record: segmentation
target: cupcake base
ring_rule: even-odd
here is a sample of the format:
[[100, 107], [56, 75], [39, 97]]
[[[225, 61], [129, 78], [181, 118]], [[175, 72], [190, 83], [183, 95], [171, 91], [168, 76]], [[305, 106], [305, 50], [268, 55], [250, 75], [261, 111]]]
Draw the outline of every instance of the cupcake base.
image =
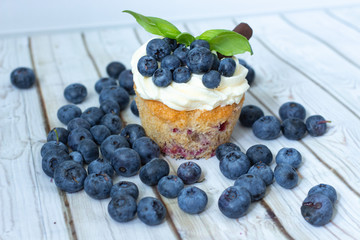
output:
[[137, 93], [136, 101], [140, 116], [141, 122], [148, 136], [154, 140], [159, 146], [162, 152], [174, 158], [194, 159], [207, 158], [214, 156], [216, 148], [220, 145], [229, 141], [234, 127], [238, 120], [244, 100], [244, 95], [238, 104], [227, 105], [222, 107], [218, 107], [210, 111], [204, 110], [180, 111], [175, 110], [168, 107], [164, 104], [158, 101], [150, 100], [146, 100], [142, 98]]

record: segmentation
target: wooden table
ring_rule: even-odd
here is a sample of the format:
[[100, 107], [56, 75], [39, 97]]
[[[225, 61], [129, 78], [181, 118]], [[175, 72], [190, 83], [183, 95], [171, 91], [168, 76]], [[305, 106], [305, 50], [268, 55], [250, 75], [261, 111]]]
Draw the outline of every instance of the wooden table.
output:
[[[360, 164], [360, 6], [352, 7], [294, 11], [281, 14], [263, 14], [175, 23], [181, 29], [196, 34], [211, 28], [231, 29], [240, 21], [247, 21], [255, 31], [251, 42], [254, 52], [253, 57], [246, 54], [238, 57], [244, 58], [256, 71], [256, 80], [246, 95], [245, 104], [253, 104], [262, 108], [266, 114], [278, 116], [278, 109], [284, 102], [295, 101], [304, 105], [308, 115], [319, 114], [332, 121], [326, 134], [321, 137], [307, 136], [300, 141], [290, 141], [283, 136], [271, 141], [264, 141], [255, 137], [250, 129], [237, 125], [232, 136], [232, 141], [240, 146], [243, 151], [258, 143], [266, 144], [274, 155], [283, 147], [293, 147], [299, 150], [303, 157], [303, 164], [298, 170], [300, 178], [298, 186], [289, 191], [274, 183], [268, 187], [265, 198], [252, 204], [247, 215], [235, 220], [227, 218], [221, 214], [217, 206], [217, 201], [222, 191], [235, 182], [224, 177], [220, 172], [217, 158], [197, 161], [203, 169], [205, 180], [195, 185], [207, 192], [209, 200], [206, 210], [198, 215], [188, 215], [180, 210], [175, 199], [162, 198], [156, 189], [142, 184], [138, 176], [128, 178], [118, 177], [113, 181], [126, 180], [136, 182], [140, 191], [140, 197], [155, 196], [163, 201], [168, 211], [166, 221], [155, 227], [146, 226], [137, 218], [130, 222], [121, 224], [112, 220], [107, 213], [108, 199], [100, 201], [89, 198], [84, 191], [73, 194], [67, 194], [57, 189], [53, 181], [42, 172], [40, 149], [46, 141], [47, 132], [54, 127], [63, 127], [56, 115], [58, 108], [67, 103], [63, 96], [63, 89], [70, 83], [79, 82], [86, 86], [89, 94], [85, 102], [79, 105], [82, 110], [91, 106], [98, 106], [98, 97], [94, 89], [94, 83], [101, 77], [106, 76], [105, 67], [111, 61], [118, 60], [130, 67], [130, 60], [133, 52], [151, 36], [142, 29], [134, 26], [78, 32], [0, 38], [0, 239], [193, 239], [360, 239]], [[320, 183], [327, 183], [337, 188], [338, 196], [332, 221], [324, 227], [314, 227], [304, 221], [300, 213], [300, 206], [310, 188]], [[20, 90], [13, 87], [9, 79], [10, 72], [19, 65], [34, 68], [37, 76], [37, 85], [28, 90]], [[126, 122], [140, 123], [139, 119], [133, 116], [131, 110], [127, 109], [120, 114]], [[172, 175], [184, 160], [176, 160], [165, 157], [170, 165]], [[271, 167], [275, 167], [274, 160]]]

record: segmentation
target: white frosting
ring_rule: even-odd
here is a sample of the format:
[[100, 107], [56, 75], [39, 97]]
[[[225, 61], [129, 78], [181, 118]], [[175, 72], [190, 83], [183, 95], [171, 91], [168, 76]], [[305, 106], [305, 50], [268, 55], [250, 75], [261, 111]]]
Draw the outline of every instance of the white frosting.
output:
[[139, 59], [146, 54], [146, 44], [143, 45], [133, 54], [131, 62], [134, 83], [136, 86], [136, 90], [143, 99], [159, 101], [173, 109], [181, 111], [188, 111], [198, 109], [207, 110], [211, 110], [219, 106], [229, 105], [235, 103], [239, 103], [245, 92], [249, 87], [247, 80], [245, 78], [248, 71], [245, 67], [239, 64], [237, 59], [233, 57], [236, 64], [236, 68], [233, 76], [229, 77], [221, 76], [221, 83], [216, 89], [210, 89], [204, 86], [202, 82], [202, 78], [203, 74], [191, 74], [191, 78], [189, 82], [185, 83], [180, 83], [172, 82], [168, 87], [157, 87], [153, 82], [151, 77], [145, 77], [140, 74], [137, 68], [137, 64]]

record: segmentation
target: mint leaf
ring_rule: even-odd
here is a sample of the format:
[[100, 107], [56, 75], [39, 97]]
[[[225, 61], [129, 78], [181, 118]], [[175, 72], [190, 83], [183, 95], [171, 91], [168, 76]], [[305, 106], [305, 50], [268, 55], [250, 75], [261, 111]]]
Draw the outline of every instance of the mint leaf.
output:
[[195, 40], [194, 35], [193, 37], [190, 33], [184, 32], [185, 33], [181, 33], [177, 36], [176, 37], [177, 42], [179, 43], [186, 44], [184, 45], [188, 46]]
[[242, 53], [247, 52], [251, 52], [249, 53], [253, 54], [251, 47], [247, 39], [243, 36], [242, 35], [232, 31], [224, 31], [226, 32], [221, 32], [210, 40], [209, 42], [211, 51], [212, 50], [214, 50], [224, 55], [225, 56], [231, 56]]
[[129, 10], [124, 10], [123, 12], [131, 14], [136, 20], [144, 29], [150, 33], [157, 35], [161, 35], [162, 37], [162, 32], [158, 29], [157, 25], [150, 19], [147, 17]]
[[181, 33], [174, 25], [167, 21], [163, 19], [154, 17], [146, 17], [149, 19], [154, 23], [162, 34], [161, 36], [167, 37], [173, 39], [174, 39]]
[[213, 30], [208, 30], [201, 34], [200, 36], [196, 37], [196, 39], [199, 39], [208, 41], [208, 42], [213, 38], [221, 33], [226, 32], [231, 32], [230, 30], [218, 29], [211, 29]]
[[145, 16], [129, 10], [124, 10], [123, 12], [131, 14], [142, 27], [147, 31], [153, 34], [162, 36], [174, 39], [181, 33], [174, 25], [169, 22], [165, 20], [160, 18], [154, 17]]

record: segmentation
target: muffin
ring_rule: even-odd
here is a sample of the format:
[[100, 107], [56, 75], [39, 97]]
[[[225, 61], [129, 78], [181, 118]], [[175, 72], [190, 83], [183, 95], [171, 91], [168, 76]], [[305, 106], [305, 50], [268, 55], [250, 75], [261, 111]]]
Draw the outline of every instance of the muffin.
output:
[[[220, 145], [229, 141], [234, 127], [239, 117], [244, 100], [245, 93], [249, 86], [246, 79], [247, 69], [238, 62], [237, 58], [232, 57], [235, 63], [235, 72], [229, 77], [221, 76], [220, 84], [215, 88], [209, 88], [204, 85], [202, 81], [204, 73], [192, 73], [189, 81], [185, 83], [172, 82], [166, 87], [161, 87], [154, 85], [153, 76], [147, 77], [140, 73], [138, 67], [138, 63], [140, 58], [147, 55], [147, 43], [139, 48], [134, 54], [131, 61], [134, 83], [134, 87], [136, 94], [136, 101], [142, 125], [145, 130], [147, 135], [155, 141], [159, 146], [162, 152], [174, 158], [196, 159], [201, 158], [208, 158], [214, 155], [216, 148]], [[158, 61], [158, 66], [160, 69], [161, 65]]]

